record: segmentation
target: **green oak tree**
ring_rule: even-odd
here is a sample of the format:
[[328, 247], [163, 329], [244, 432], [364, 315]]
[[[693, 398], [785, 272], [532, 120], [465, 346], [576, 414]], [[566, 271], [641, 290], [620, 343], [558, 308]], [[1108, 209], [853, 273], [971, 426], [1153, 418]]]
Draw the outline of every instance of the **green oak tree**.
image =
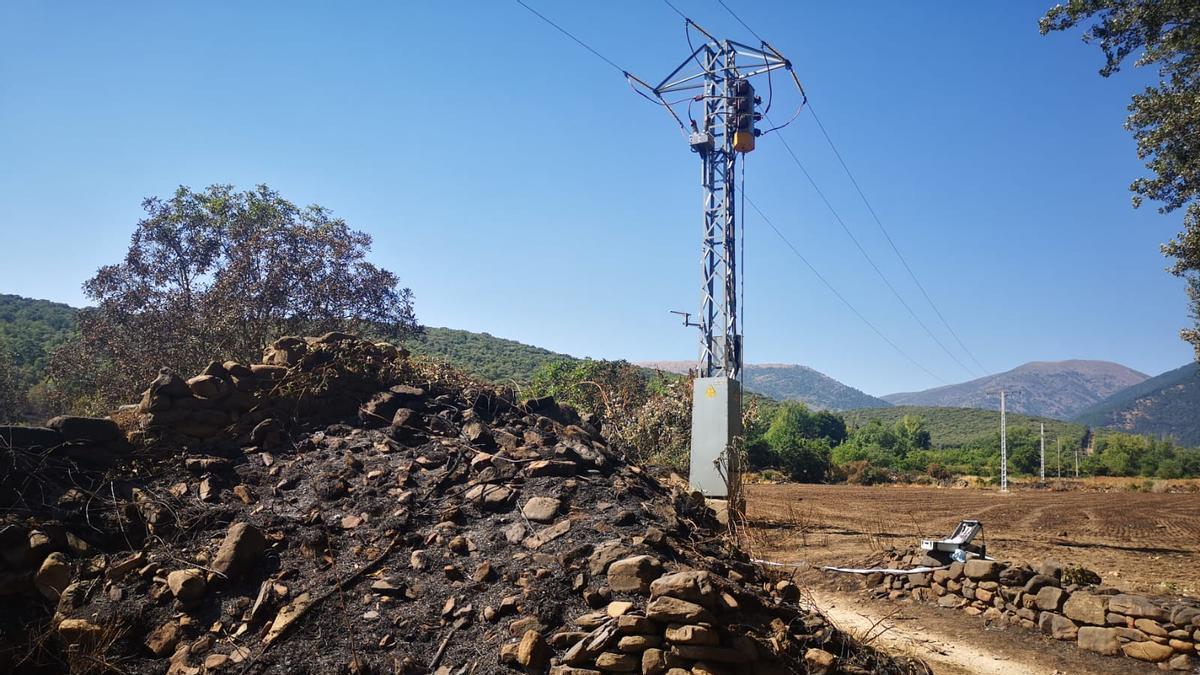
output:
[[1136, 139], [1138, 156], [1145, 161], [1152, 175], [1135, 179], [1131, 185], [1135, 208], [1146, 198], [1159, 202], [1162, 214], [1184, 209], [1183, 230], [1176, 238], [1162, 246], [1164, 254], [1174, 259], [1169, 271], [1188, 280], [1189, 302], [1193, 327], [1182, 330], [1180, 335], [1194, 346], [1200, 361], [1200, 3], [1195, 0], [1074, 0], [1052, 7], [1040, 21], [1041, 34], [1081, 27], [1085, 42], [1098, 43], [1105, 55], [1105, 63], [1099, 74], [1108, 77], [1133, 55], [1135, 66], [1156, 66], [1160, 82], [1132, 96], [1126, 127]]
[[84, 292], [96, 305], [78, 314], [78, 337], [59, 348], [52, 357], [49, 380], [64, 409], [100, 411], [131, 398], [165, 365], [191, 375], [213, 358], [231, 358], [250, 363], [261, 357], [263, 348], [280, 335], [315, 334], [335, 330], [401, 338], [417, 329], [410, 289], [400, 287], [398, 276], [365, 260], [373, 240], [318, 205], [299, 207], [265, 185], [241, 193], [226, 185], [215, 185], [198, 192], [182, 186], [167, 199], [149, 198], [142, 203], [147, 215], [136, 225], [124, 260], [102, 267], [84, 285]]

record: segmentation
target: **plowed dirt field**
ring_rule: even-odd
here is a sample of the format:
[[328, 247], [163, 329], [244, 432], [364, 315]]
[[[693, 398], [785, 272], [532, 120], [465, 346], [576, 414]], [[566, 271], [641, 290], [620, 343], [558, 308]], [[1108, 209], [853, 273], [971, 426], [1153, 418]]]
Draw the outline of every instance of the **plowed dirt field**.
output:
[[903, 486], [787, 485], [749, 485], [748, 496], [749, 514], [759, 556], [780, 562], [802, 562], [818, 567], [823, 565], [852, 566], [881, 546], [909, 547], [923, 539], [948, 535], [961, 518], [982, 520], [989, 555], [1002, 559], [1037, 562], [1047, 558], [1084, 565], [1100, 574], [1105, 583], [1125, 591], [1200, 597], [1200, 493], [1144, 493], [1116, 489], [1107, 492], [1018, 489], [1006, 494], [993, 490]]

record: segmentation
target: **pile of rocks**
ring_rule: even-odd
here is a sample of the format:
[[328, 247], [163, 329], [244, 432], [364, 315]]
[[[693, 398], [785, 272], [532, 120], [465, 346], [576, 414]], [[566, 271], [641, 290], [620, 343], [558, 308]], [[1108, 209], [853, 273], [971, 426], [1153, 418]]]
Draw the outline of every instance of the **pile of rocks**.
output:
[[257, 367], [223, 363], [188, 381], [164, 372], [138, 405], [116, 416], [133, 445], [125, 461], [108, 468], [80, 501], [53, 499], [55, 519], [10, 511], [0, 531], [0, 601], [13, 610], [0, 614], [0, 672], [102, 671], [111, 663], [130, 673], [429, 673], [552, 672], [561, 675], [605, 673], [927, 672], [921, 664], [894, 659], [856, 643], [798, 604], [799, 589], [788, 580], [769, 577], [733, 543], [700, 498], [625, 461], [588, 418], [548, 398], [518, 402], [511, 391], [495, 390], [410, 363], [400, 353], [347, 336], [277, 341]]
[[[943, 608], [958, 609], [994, 625], [1037, 629], [1059, 640], [1076, 642], [1080, 648], [1106, 655], [1121, 655], [1158, 664], [1164, 670], [1192, 671], [1199, 662], [1196, 655], [1200, 644], [1200, 602], [1188, 599], [1165, 599], [1124, 593], [1102, 586], [1100, 577], [1087, 570], [1046, 560], [1036, 567], [993, 560], [973, 559], [930, 572], [899, 575], [869, 574], [863, 582], [877, 597], [933, 603]], [[946, 562], [927, 556], [922, 550], [896, 551], [871, 561], [870, 566], [907, 570], [918, 566], [944, 567]]]
[[345, 333], [330, 333], [314, 338], [285, 337], [276, 341], [265, 351], [263, 363], [246, 365], [235, 361], [211, 362], [201, 373], [186, 379], [164, 368], [147, 389], [135, 410], [139, 415], [134, 437], [139, 440], [172, 438], [178, 442], [223, 439], [231, 435], [244, 442], [261, 445], [266, 435], [277, 432], [280, 421], [301, 417], [311, 422], [312, 418], [331, 419], [356, 411], [384, 382], [401, 376], [403, 354], [394, 344], [365, 342]]

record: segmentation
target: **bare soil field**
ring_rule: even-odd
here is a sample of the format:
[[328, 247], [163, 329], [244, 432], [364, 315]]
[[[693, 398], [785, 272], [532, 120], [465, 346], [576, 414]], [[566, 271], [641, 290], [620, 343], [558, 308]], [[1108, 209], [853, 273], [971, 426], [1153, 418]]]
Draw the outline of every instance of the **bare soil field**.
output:
[[851, 566], [879, 548], [915, 546], [921, 539], [948, 535], [961, 518], [981, 519], [989, 555], [1002, 559], [1037, 562], [1047, 558], [1082, 565], [1097, 572], [1106, 584], [1125, 591], [1167, 595], [1200, 596], [1200, 493], [1133, 492], [1099, 481], [1090, 489], [1063, 491], [1018, 488], [1006, 494], [993, 489], [963, 489], [916, 486], [862, 486], [790, 484], [749, 486], [747, 498], [756, 554], [773, 561], [817, 567], [825, 565]]
[[990, 626], [954, 611], [905, 600], [898, 603], [869, 597], [859, 591], [858, 577], [820, 572], [821, 565], [854, 566], [874, 551], [889, 547], [908, 548], [923, 539], [948, 534], [962, 517], [983, 520], [989, 555], [1002, 559], [1037, 562], [1048, 558], [1083, 565], [1101, 574], [1105, 584], [1135, 593], [1200, 596], [1200, 496], [1187, 481], [1169, 487], [1183, 492], [1129, 492], [1130, 479], [1091, 479], [1059, 485], [1069, 489], [1056, 491], [1018, 486], [1008, 494], [985, 488], [942, 488], [923, 486], [749, 485], [747, 495], [754, 555], [795, 568], [795, 577], [806, 589], [806, 599], [842, 629], [875, 646], [920, 658], [941, 675], [1105, 673], [1116, 675], [1157, 672], [1156, 666], [1128, 659], [1102, 657], [1038, 632]]

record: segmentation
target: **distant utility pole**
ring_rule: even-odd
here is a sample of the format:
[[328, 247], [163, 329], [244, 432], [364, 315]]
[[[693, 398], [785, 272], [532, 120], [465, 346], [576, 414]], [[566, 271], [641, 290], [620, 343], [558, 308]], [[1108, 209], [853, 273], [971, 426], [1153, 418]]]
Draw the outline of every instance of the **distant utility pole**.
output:
[[1079, 478], [1079, 449], [1078, 444], [1075, 449], [1075, 478]]
[[1005, 396], [1005, 390], [1000, 390], [1000, 412], [1001, 456], [1001, 492], [1008, 492], [1008, 487], [1007, 447], [1006, 440], [1006, 419]]
[[1040, 481], [1045, 482], [1045, 432], [1044, 423], [1041, 423], [1040, 430]]
[[1057, 438], [1057, 478], [1061, 479], [1061, 438]]

